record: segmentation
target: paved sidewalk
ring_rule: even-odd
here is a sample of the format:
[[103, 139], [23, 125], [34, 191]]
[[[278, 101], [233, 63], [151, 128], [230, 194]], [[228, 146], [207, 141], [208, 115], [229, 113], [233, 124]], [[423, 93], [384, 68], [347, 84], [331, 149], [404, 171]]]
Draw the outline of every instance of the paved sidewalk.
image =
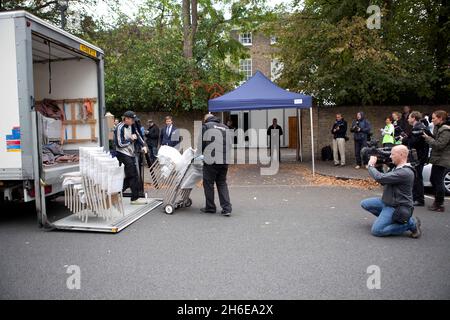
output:
[[[239, 184], [290, 184], [305, 185], [304, 177], [298, 173], [303, 172], [304, 168], [308, 170], [312, 169], [312, 165], [311, 161], [300, 162], [296, 160], [295, 149], [281, 148], [281, 159], [280, 168], [275, 176], [261, 176], [260, 168], [268, 166], [257, 164], [249, 164], [249, 158], [254, 159], [258, 159], [259, 149], [245, 149], [246, 164], [231, 165], [229, 178], [231, 185], [239, 181]], [[316, 173], [322, 175], [346, 180], [350, 179], [363, 180], [369, 179], [368, 171], [364, 166], [360, 169], [355, 169], [353, 164], [342, 167], [334, 165], [334, 161], [322, 161], [316, 158], [315, 163]], [[149, 183], [149, 172], [145, 167], [145, 181]], [[238, 168], [246, 168], [243, 170], [238, 170]]]
[[340, 166], [334, 166], [334, 161], [317, 161], [315, 165], [316, 167], [316, 172], [322, 175], [331, 176], [341, 179], [352, 179], [365, 180], [369, 178], [368, 170], [364, 167], [360, 169], [355, 169], [353, 165], [347, 165], [342, 167]]

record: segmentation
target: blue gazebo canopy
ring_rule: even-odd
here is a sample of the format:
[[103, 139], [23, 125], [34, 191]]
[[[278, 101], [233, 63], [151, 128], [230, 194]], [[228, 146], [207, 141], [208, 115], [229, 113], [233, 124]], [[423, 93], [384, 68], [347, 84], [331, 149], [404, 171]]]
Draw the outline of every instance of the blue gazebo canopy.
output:
[[266, 109], [289, 108], [310, 108], [312, 105], [312, 97], [307, 95], [300, 94], [287, 91], [279, 87], [271, 81], [258, 70], [253, 77], [236, 89], [224, 95], [208, 101], [209, 112], [218, 112], [240, 110], [257, 110]]

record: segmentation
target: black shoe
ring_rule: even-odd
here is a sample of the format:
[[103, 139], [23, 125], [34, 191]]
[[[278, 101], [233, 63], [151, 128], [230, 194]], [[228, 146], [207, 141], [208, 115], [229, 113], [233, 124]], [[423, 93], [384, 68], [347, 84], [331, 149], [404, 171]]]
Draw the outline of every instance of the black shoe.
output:
[[224, 216], [230, 216], [231, 214], [231, 212], [223, 210], [222, 210], [221, 214]]
[[420, 238], [422, 234], [421, 225], [421, 220], [417, 217], [415, 217], [416, 223], [416, 228], [413, 232], [412, 230], [411, 237], [415, 239], [416, 239]]
[[217, 212], [214, 210], [207, 210], [206, 208], [202, 208], [199, 210], [203, 213], [209, 213], [213, 214]]
[[435, 202], [430, 206], [429, 205], [428, 210], [438, 212], [444, 212], [445, 210], [444, 206], [442, 205], [436, 204]]
[[414, 201], [413, 205], [419, 207], [421, 207], [425, 206], [424, 202], [418, 201]]

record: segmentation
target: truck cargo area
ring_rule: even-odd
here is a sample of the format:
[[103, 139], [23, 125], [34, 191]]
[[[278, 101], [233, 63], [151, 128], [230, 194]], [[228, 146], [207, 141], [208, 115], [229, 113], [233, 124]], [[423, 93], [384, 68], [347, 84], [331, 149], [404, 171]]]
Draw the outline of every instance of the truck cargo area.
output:
[[[99, 136], [100, 132], [99, 125], [100, 117], [98, 105], [98, 81], [97, 62], [93, 59], [53, 41], [44, 35], [32, 33], [33, 79], [35, 103], [39, 112], [39, 124], [42, 129], [40, 138], [44, 150], [49, 154], [43, 159], [43, 179], [50, 184], [55, 183], [61, 174], [72, 171], [76, 166], [78, 150], [80, 146], [98, 146], [100, 142]], [[61, 112], [56, 113], [47, 105], [60, 107]], [[51, 154], [52, 144], [58, 148], [56, 154]], [[59, 151], [65, 155], [60, 157]]]

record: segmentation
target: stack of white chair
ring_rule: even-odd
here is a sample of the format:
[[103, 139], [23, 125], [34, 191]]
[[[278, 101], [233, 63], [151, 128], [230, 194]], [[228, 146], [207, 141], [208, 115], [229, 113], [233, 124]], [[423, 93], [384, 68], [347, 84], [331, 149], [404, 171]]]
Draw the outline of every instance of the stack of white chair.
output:
[[101, 147], [80, 147], [80, 171], [76, 172], [67, 173], [62, 176], [65, 195], [65, 205], [83, 221], [87, 223], [90, 213], [108, 220], [112, 219], [116, 215], [124, 215], [122, 188], [123, 188], [124, 172], [124, 166], [120, 166], [118, 160], [114, 158]]

